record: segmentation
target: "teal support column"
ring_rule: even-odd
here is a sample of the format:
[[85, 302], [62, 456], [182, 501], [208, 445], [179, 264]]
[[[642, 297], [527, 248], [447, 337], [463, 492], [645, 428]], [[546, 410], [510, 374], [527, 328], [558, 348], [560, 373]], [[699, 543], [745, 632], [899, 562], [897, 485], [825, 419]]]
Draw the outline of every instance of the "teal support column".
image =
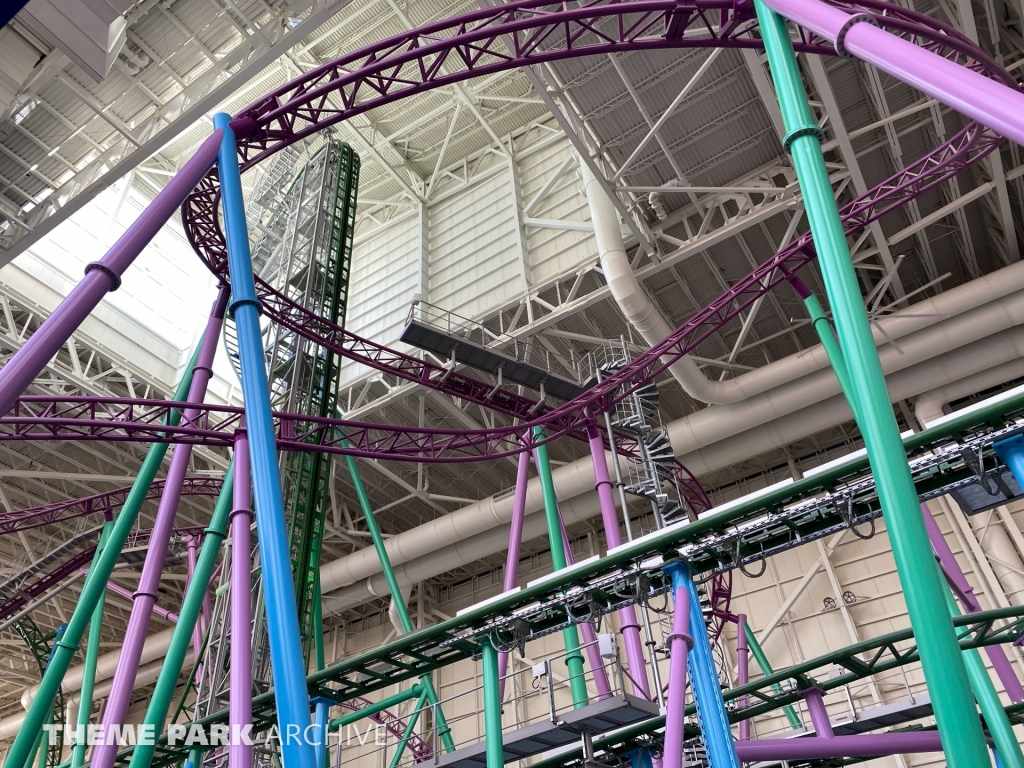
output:
[[[424, 690], [421, 684], [416, 684], [405, 691], [383, 699], [373, 704], [354, 711], [330, 721], [329, 728], [334, 729], [341, 728], [354, 723], [371, 715], [389, 709], [406, 701], [424, 695]], [[417, 707], [417, 710], [421, 709], [422, 705]]]
[[499, 679], [498, 652], [486, 637], [481, 643], [483, 678], [484, 717], [486, 768], [503, 768], [504, 762], [502, 724], [502, 706]]
[[[88, 745], [85, 736], [90, 720], [92, 707], [97, 663], [105, 603], [104, 593], [101, 593], [93, 610], [89, 625], [89, 634], [87, 642], [80, 695], [80, 706], [78, 712], [76, 733], [80, 731], [84, 736], [72, 745], [70, 768], [82, 768]], [[107, 521], [104, 525], [90, 571], [94, 568], [107, 543], [114, 521]]]
[[[1012, 727], [980, 654], [976, 648], [962, 651], [974, 694], [994, 743], [998, 755], [1006, 768], [1024, 768], [1024, 755], [1012, 729]], [[950, 615], [955, 618], [962, 615], [951, 592], [947, 590], [946, 599]]]
[[[413, 632], [414, 628], [398, 584], [380, 529], [378, 525], [354, 458], [346, 454], [345, 460], [366, 523], [402, 627], [405, 633]], [[429, 675], [424, 675], [419, 679], [427, 694], [427, 699], [436, 713], [437, 722], [434, 724], [438, 731], [444, 747], [447, 752], [455, 751], [455, 745], [438, 699], [432, 680]], [[342, 445], [347, 447], [348, 443], [343, 440]]]
[[[406, 726], [396, 748], [395, 754], [390, 763], [389, 768], [398, 768], [405, 749], [415, 730], [419, 717], [427, 702], [427, 694], [426, 690], [421, 689], [414, 710], [408, 718]], [[410, 690], [415, 690], [418, 686]]]
[[[548, 453], [546, 445], [540, 445], [535, 450], [535, 461], [542, 490], [546, 523], [552, 560], [553, 571], [565, 569], [567, 563]], [[566, 653], [565, 662], [568, 672], [572, 699], [575, 708], [580, 708], [589, 704], [584, 673], [584, 659], [581, 652], [577, 628], [574, 624], [562, 630]], [[534, 437], [539, 440], [543, 438], [544, 433], [542, 427], [534, 427]]]
[[[315, 747], [316, 760], [315, 764], [317, 768], [326, 768], [326, 763], [329, 713], [331, 701], [323, 697], [317, 697], [313, 699], [314, 705], [314, 726], [319, 740]], [[315, 596], [312, 619], [313, 627], [316, 670], [321, 671], [326, 667], [323, 638], [322, 597], [321, 595], [319, 572], [316, 573]]]
[[754, 3], [787, 133], [784, 145], [792, 156], [802, 193], [842, 352], [848, 370], [850, 391], [856, 393], [861, 431], [876, 480], [876, 484], [912, 626], [919, 645], [921, 659], [947, 761], [951, 768], [976, 768], [988, 762], [987, 747], [950, 617], [944, 607], [946, 587], [939, 580], [893, 411], [821, 151], [821, 131], [813, 121], [789, 33], [784, 21], [759, 0]]
[[[768, 676], [773, 675], [774, 671], [748, 622], [744, 627], [748, 646], [763, 675]], [[803, 728], [803, 724], [795, 710], [791, 705], [785, 705], [784, 713], [792, 729], [799, 730]], [[780, 685], [776, 684], [772, 686], [775, 695], [779, 695], [783, 693]]]
[[[20, 729], [11, 746], [4, 764], [4, 768], [25, 768], [31, 759], [35, 735], [40, 732], [46, 719], [49, 703], [55, 700], [59, 688], [74, 657], [97, 604], [105, 595], [107, 584], [127, 539], [133, 528], [153, 482], [169, 447], [169, 443], [153, 443], [149, 448], [127, 498], [109, 534], [105, 547], [90, 569], [67, 627], [47, 667]], [[196, 348], [173, 397], [176, 402], [185, 402], [191, 385], [193, 370], [197, 363], [201, 343]], [[181, 411], [172, 409], [168, 418], [169, 425], [176, 426], [180, 423]]]
[[[221, 547], [226, 536], [233, 499], [233, 463], [225, 474], [222, 486], [209, 523], [204, 532], [203, 541], [192, 578], [186, 591], [177, 623], [174, 628], [143, 722], [143, 726], [152, 726], [154, 733], [163, 733], [167, 716], [202, 607]], [[128, 768], [149, 768], [155, 753], [155, 741], [139, 743], [132, 754]]]

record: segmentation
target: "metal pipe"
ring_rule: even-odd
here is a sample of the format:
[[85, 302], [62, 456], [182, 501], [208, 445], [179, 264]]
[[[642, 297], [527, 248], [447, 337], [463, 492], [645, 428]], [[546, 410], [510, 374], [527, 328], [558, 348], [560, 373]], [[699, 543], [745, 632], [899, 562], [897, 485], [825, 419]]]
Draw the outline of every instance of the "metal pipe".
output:
[[[373, 511], [354, 458], [346, 454], [345, 462], [363, 514], [377, 556], [386, 579], [393, 604], [397, 612], [404, 632], [409, 634], [415, 630], [397, 582], [383, 537]], [[436, 719], [435, 727], [447, 752], [454, 751], [455, 745], [431, 678], [428, 673], [419, 679], [427, 694], [427, 699], [434, 709]]]
[[[76, 724], [80, 729], [87, 729], [90, 721], [95, 685], [96, 668], [99, 650], [105, 603], [105, 595], [101, 593], [91, 616], [89, 633], [85, 655], [85, 667]], [[88, 740], [82, 738], [79, 743], [73, 744], [71, 752], [71, 768], [80, 768], [84, 763]], [[107, 520], [104, 525], [93, 561], [94, 567], [107, 543], [113, 524], [113, 520]]]
[[[37, 687], [23, 694], [22, 701], [27, 710], [20, 729], [11, 746], [4, 764], [4, 768], [25, 768], [30, 757], [33, 735], [41, 729], [49, 702], [55, 699], [95, 608], [102, 596], [129, 534], [134, 526], [156, 474], [168, 449], [167, 443], [155, 443], [150, 445], [131, 490], [110, 532], [106, 545], [90, 570], [65, 632]], [[186, 400], [192, 382], [192, 370], [200, 353], [197, 346], [184, 376], [177, 386], [173, 399], [179, 402]], [[173, 426], [180, 422], [181, 411], [172, 410], [168, 419]], [[26, 696], [31, 703], [26, 704]]]
[[329, 722], [329, 728], [342, 728], [377, 713], [391, 708], [411, 699], [417, 698], [423, 695], [424, 689], [422, 685], [416, 684], [408, 689], [335, 719]]
[[816, 736], [825, 739], [831, 739], [835, 737], [824, 701], [822, 689], [816, 688], [811, 688], [799, 692], [806, 702]]
[[[507, 592], [517, 587], [519, 560], [523, 535], [523, 529], [526, 513], [526, 499], [529, 477], [530, 451], [523, 451], [519, 455], [511, 521], [508, 540], [508, 548], [503, 578], [503, 591]], [[501, 700], [504, 701], [504, 697], [509, 655], [507, 652], [499, 652], [499, 685], [501, 693]]]
[[[197, 561], [194, 578], [186, 591], [183, 601], [179, 621], [175, 627], [153, 692], [143, 720], [143, 726], [152, 726], [154, 733], [161, 733], [164, 728], [168, 712], [191, 641], [193, 631], [201, 613], [202, 598], [207, 589], [222, 543], [226, 537], [233, 498], [233, 464], [225, 474], [222, 489], [214, 508], [209, 525], [204, 531], [203, 543]], [[129, 768], [149, 768], [155, 752], [155, 742], [142, 741], [132, 752]], [[95, 764], [96, 757], [95, 748], [91, 763]]]
[[[1024, 768], [1024, 755], [1012, 729], [1011, 725], [980, 654], [975, 647], [962, 652], [974, 695], [1000, 757], [1007, 768]], [[946, 590], [945, 597], [950, 615], [955, 618], [961, 615], [951, 591]]]
[[[920, 508], [927, 529], [930, 542], [938, 560], [940, 568], [950, 587], [960, 600], [966, 613], [976, 613], [982, 610], [980, 603], [974, 593], [973, 588], [957, 561], [926, 504], [922, 502]], [[1014, 671], [1003, 647], [999, 645], [988, 645], [986, 652], [998, 677], [1011, 701], [1017, 703], [1024, 701], [1024, 688]]]
[[[178, 209], [187, 196], [212, 166], [222, 137], [215, 132], [200, 147], [100, 261], [87, 265], [83, 279], [6, 364], [0, 372], [0, 414], [6, 414], [45, 366], [58, 352], [107, 293], [117, 289], [125, 271], [168, 220]], [[27, 756], [22, 746], [13, 746], [5, 764], [20, 768]]]
[[[758, 665], [763, 675], [768, 676], [775, 673], [749, 624], [745, 622], [744, 627], [745, 637], [750, 651]], [[784, 707], [784, 712], [792, 729], [800, 731], [803, 727], [803, 723], [791, 704]], [[775, 695], [782, 695], [782, 687], [775, 683], [772, 687]]]
[[[749, 682], [749, 649], [746, 635], [747, 629], [747, 618], [745, 614], [737, 614], [737, 636], [736, 641], [737, 663], [737, 684], [740, 688]], [[750, 718], [739, 721], [739, 740], [746, 740], [750, 739]], [[749, 703], [749, 696], [745, 695], [739, 699], [738, 704], [741, 709], [746, 708]]]
[[[546, 444], [535, 448], [534, 458], [537, 468], [544, 500], [544, 509], [553, 571], [563, 570], [567, 565], [566, 554], [562, 541], [557, 503]], [[562, 632], [566, 652], [565, 661], [568, 673], [572, 698], [575, 709], [586, 706], [588, 702], [584, 672], [583, 658], [579, 651], [579, 636], [575, 626], [567, 626]], [[539, 440], [543, 438], [543, 429], [537, 426], [534, 430], [534, 437]]]
[[[663, 763], [664, 768], [682, 768], [686, 701], [687, 669], [688, 654], [693, 646], [693, 640], [690, 634], [690, 614], [692, 609], [689, 594], [685, 583], [677, 583], [673, 576], [673, 586], [674, 608], [672, 632], [667, 639], [669, 647], [669, 664], [668, 697], [666, 712]], [[674, 569], [682, 566], [674, 565]]]
[[814, 738], [764, 739], [736, 743], [735, 748], [740, 760], [745, 763], [768, 761], [832, 759], [858, 757], [868, 757], [942, 751], [939, 733], [932, 731], [908, 731], [862, 735], [838, 736], [831, 739]]
[[[423, 710], [427, 700], [427, 692], [424, 687], [419, 695], [414, 710], [409, 717], [402, 735], [396, 747], [396, 751], [389, 768], [397, 768], [400, 762], [405, 749], [414, 732], [416, 726], [420, 715]], [[435, 706], [434, 710], [439, 712], [439, 707]], [[435, 717], [435, 727], [437, 722]]]
[[481, 647], [482, 657], [486, 768], [504, 768], [504, 762], [501, 709], [502, 703], [500, 695], [498, 669], [498, 653], [488, 639], [484, 637]]
[[[104, 732], [123, 722], [130, 700], [152, 614], [152, 608], [156, 604], [161, 577], [180, 499], [183, 482], [188, 471], [192, 452], [191, 444], [178, 444], [174, 449], [150, 537], [142, 572], [135, 592], [118, 666], [102, 717]], [[193, 372], [188, 398], [189, 403], [202, 403], [205, 399], [208, 383], [212, 377], [212, 367], [219, 344], [220, 331], [229, 296], [228, 287], [222, 285], [211, 311]], [[93, 768], [112, 768], [119, 746], [105, 739], [94, 747], [90, 762]], [[199, 410], [187, 407], [181, 417], [186, 424], [196, 419]], [[209, 577], [200, 585], [203, 591], [207, 590]]]
[[[821, 150], [821, 132], [812, 117], [785, 21], [759, 0], [754, 2], [787, 133], [784, 144], [790, 151], [804, 196], [806, 209], [851, 386], [848, 396], [856, 396], [858, 421], [876, 477], [876, 484], [912, 626], [919, 645], [921, 660], [946, 754], [951, 768], [982, 765], [988, 758], [980, 721], [970, 698], [970, 687], [949, 614], [942, 609], [945, 590], [933, 565], [924, 524], [917, 509], [918, 500], [886, 388], [885, 381]], [[861, 23], [853, 29], [868, 27]]]
[[[615, 504], [601, 435], [596, 425], [588, 425], [587, 432], [595, 476], [595, 488], [599, 499], [607, 547], [611, 549], [622, 544], [619, 525], [616, 515]], [[629, 674], [635, 696], [649, 700], [651, 699], [646, 666], [635, 606], [630, 605], [618, 611], [621, 632], [625, 647]]]
[[[590, 621], [582, 621], [578, 624], [583, 643], [584, 652], [591, 667], [598, 700], [604, 700], [611, 697], [611, 686], [599, 648], [596, 632]], [[562, 543], [566, 558], [567, 566], [575, 565], [575, 561], [571, 548], [569, 539], [560, 512], [559, 515], [559, 526]]]
[[1024, 142], [1024, 94], [1014, 88], [973, 71], [962, 65], [868, 23], [856, 23], [866, 20], [813, 0], [769, 0], [766, 4], [776, 12], [813, 31], [833, 43], [840, 53], [865, 61], [927, 95], [1020, 144]]
[[313, 745], [289, 737], [297, 726], [301, 734], [310, 723], [301, 638], [292, 575], [287, 531], [260, 321], [261, 305], [255, 290], [235, 138], [227, 113], [214, 115], [214, 127], [223, 130], [223, 139], [218, 158], [229, 272], [231, 277], [233, 300], [231, 308], [236, 325], [246, 421], [249, 434], [251, 467], [270, 650], [279, 731], [282, 735], [282, 757], [288, 768], [314, 768]]
[[[233, 458], [234, 473], [233, 484], [233, 509], [230, 515], [231, 541], [230, 601], [229, 716], [229, 727], [232, 733], [239, 733], [252, 723], [252, 673], [251, 650], [252, 641], [251, 576], [251, 478], [247, 432], [240, 428], [235, 434]], [[228, 768], [251, 768], [253, 761], [253, 746], [242, 739], [235, 739], [229, 745]]]

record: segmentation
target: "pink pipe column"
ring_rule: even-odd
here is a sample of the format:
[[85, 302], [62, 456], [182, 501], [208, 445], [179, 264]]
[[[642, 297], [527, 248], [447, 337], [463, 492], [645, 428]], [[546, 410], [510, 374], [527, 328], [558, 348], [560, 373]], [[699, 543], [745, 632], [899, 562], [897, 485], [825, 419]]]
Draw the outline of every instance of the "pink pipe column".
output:
[[[102, 719], [105, 733], [109, 733], [112, 725], [122, 725], [134, 685], [152, 612], [157, 599], [157, 593], [192, 448], [189, 443], [175, 446], [150, 538], [149, 547], [137, 589], [133, 596], [133, 604], [120, 657]], [[188, 397], [189, 403], [200, 403], [204, 400], [208, 383], [212, 375], [212, 366], [220, 338], [220, 330], [229, 297], [229, 288], [222, 286], [212, 310], [201, 346]], [[112, 768], [118, 747], [112, 742], [95, 745], [91, 763], [92, 768]], [[199, 409], [186, 407], [182, 415], [182, 426], [197, 418]]]
[[[598, 495], [608, 549], [620, 546], [622, 542], [609, 473], [601, 434], [597, 427], [590, 425], [587, 430], [595, 475], [595, 489]], [[618, 614], [627, 660], [627, 664], [634, 695], [647, 700], [652, 700], [650, 691], [640, 630], [635, 607], [631, 605], [619, 610]]]
[[807, 705], [816, 736], [823, 739], [831, 739], [835, 737], [823, 698], [823, 692], [818, 688], [811, 688], [800, 692]]
[[[938, 559], [942, 571], [949, 585], [961, 602], [965, 613], [981, 612], [981, 606], [974, 593], [973, 588], [960, 567], [926, 504], [922, 503], [921, 508], [930, 541]], [[1001, 683], [1012, 702], [1017, 703], [1024, 701], [1024, 690], [1002, 646], [998, 645], [988, 645], [985, 650]]]
[[[127, 589], [112, 581], [107, 581], [107, 588], [113, 593], [130, 600], [132, 599], [132, 593]], [[154, 606], [153, 612], [165, 619], [176, 624], [180, 616], [159, 606]], [[80, 567], [79, 572], [88, 576], [88, 570]]]
[[988, 78], [868, 23], [855, 23], [847, 27], [852, 15], [815, 0], [765, 0], [767, 5], [785, 17], [835, 43], [846, 26], [845, 36], [841, 41], [842, 51], [870, 64], [1020, 144], [1024, 144], [1024, 94], [1006, 84]]
[[[251, 618], [251, 506], [249, 452], [246, 432], [241, 429], [235, 434], [234, 457], [234, 509], [230, 517], [232, 544], [231, 555], [230, 594], [231, 620], [229, 715], [229, 726], [231, 733], [240, 733], [252, 723]], [[253, 747], [240, 738], [230, 741], [228, 768], [251, 768], [253, 759]]]
[[840, 736], [828, 739], [818, 737], [756, 740], [736, 743], [735, 748], [740, 761], [747, 763], [765, 761], [829, 759], [834, 758], [880, 756], [913, 753], [938, 752], [942, 750], [939, 734], [935, 731], [911, 731], [903, 732]]
[[118, 289], [123, 274], [171, 216], [177, 211], [187, 196], [212, 166], [222, 140], [222, 131], [216, 130], [203, 144], [99, 262], [87, 265], [85, 276], [43, 324], [0, 371], [0, 415], [6, 414], [21, 395], [108, 292]]
[[[189, 535], [186, 540], [187, 558], [188, 564], [186, 584], [186, 592], [193, 579], [197, 561], [197, 543], [194, 536]], [[197, 660], [199, 657], [202, 640], [203, 625], [202, 622], [197, 621], [192, 634], [193, 653]]]
[[664, 768], [682, 768], [685, 712], [686, 705], [685, 696], [687, 677], [687, 656], [693, 642], [688, 632], [690, 620], [691, 606], [689, 593], [685, 586], [681, 586], [674, 592], [674, 612], [672, 634], [668, 637], [670, 660], [665, 726], [663, 764]]
[[[508, 592], [517, 586], [519, 560], [521, 549], [529, 474], [530, 451], [524, 451], [519, 454], [519, 458], [509, 537], [509, 543], [503, 581], [503, 592]], [[499, 668], [499, 684], [500, 698], [503, 702], [509, 654], [501, 651], [498, 658]], [[530, 437], [528, 432], [525, 437]]]
[[[749, 652], [746, 634], [747, 618], [745, 614], [737, 614], [737, 639], [736, 643], [738, 672], [737, 676], [738, 688], [746, 685], [749, 681]], [[750, 739], [750, 719], [739, 721], [739, 740], [746, 740]], [[739, 699], [739, 707], [744, 708], [749, 704], [749, 696], [745, 695]]]

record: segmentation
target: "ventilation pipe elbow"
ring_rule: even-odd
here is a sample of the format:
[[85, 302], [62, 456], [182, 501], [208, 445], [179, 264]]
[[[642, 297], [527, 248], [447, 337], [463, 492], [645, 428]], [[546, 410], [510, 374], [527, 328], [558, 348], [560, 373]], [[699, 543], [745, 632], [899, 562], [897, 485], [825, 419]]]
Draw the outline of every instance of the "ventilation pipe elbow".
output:
[[[654, 345], [666, 338], [673, 330], [643, 289], [636, 277], [629, 262], [622, 237], [618, 215], [611, 201], [586, 164], [580, 163], [581, 176], [593, 223], [602, 270], [612, 296], [628, 321], [648, 345]], [[712, 384], [704, 375], [690, 356], [685, 355], [670, 366], [669, 371], [688, 394], [706, 402], [713, 402], [706, 394]]]

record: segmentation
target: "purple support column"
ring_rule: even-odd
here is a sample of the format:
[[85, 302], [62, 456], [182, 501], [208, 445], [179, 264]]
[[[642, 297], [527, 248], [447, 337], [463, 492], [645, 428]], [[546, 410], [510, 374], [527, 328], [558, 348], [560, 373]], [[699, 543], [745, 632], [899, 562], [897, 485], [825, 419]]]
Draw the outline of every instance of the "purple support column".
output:
[[[517, 587], [519, 559], [522, 541], [522, 535], [525, 517], [526, 499], [529, 476], [530, 451], [524, 451], [519, 454], [519, 458], [509, 537], [509, 543], [503, 581], [503, 592], [507, 592]], [[509, 654], [501, 651], [498, 658], [499, 668], [499, 684], [500, 698], [503, 702]], [[524, 437], [529, 438], [529, 432]]]
[[816, 736], [822, 739], [831, 739], [835, 737], [823, 698], [823, 691], [818, 688], [811, 688], [799, 692], [806, 702]]
[[939, 734], [935, 731], [909, 731], [905, 732], [842, 736], [826, 739], [818, 737], [756, 740], [736, 743], [735, 748], [740, 761], [748, 763], [765, 761], [802, 760], [880, 756], [914, 753], [937, 752], [942, 750]]
[[[107, 581], [107, 588], [112, 592], [120, 596], [132, 600], [132, 594], [129, 590], [112, 581]], [[180, 616], [159, 606], [154, 606], [153, 612], [159, 616], [173, 623], [177, 623]], [[88, 570], [84, 568], [79, 568], [79, 572], [88, 576]]]
[[[197, 561], [197, 543], [194, 536], [190, 535], [186, 538], [187, 562], [186, 592], [193, 579]], [[193, 628], [192, 639], [194, 658], [199, 658], [202, 641], [203, 624], [198, 620]]]
[[215, 131], [204, 143], [100, 261], [87, 265], [85, 276], [43, 324], [0, 371], [0, 415], [7, 413], [20, 396], [107, 293], [119, 287], [122, 275], [213, 165], [222, 139], [222, 131]]
[[[596, 426], [590, 425], [587, 429], [595, 475], [595, 489], [598, 495], [608, 549], [620, 546], [622, 542], [612, 489], [612, 485], [609, 475], [601, 433]], [[652, 699], [649, 686], [641, 636], [635, 606], [630, 605], [618, 611], [620, 626], [625, 647], [629, 674], [632, 684], [634, 695], [647, 700]]]
[[[746, 634], [747, 618], [745, 614], [737, 614], [737, 638], [736, 642], [738, 675], [737, 680], [739, 688], [749, 683], [749, 652]], [[750, 739], [750, 719], [739, 721], [739, 740], [746, 740]], [[745, 695], [739, 699], [739, 707], [744, 708], [749, 704], [749, 696]]]
[[685, 586], [681, 586], [674, 592], [674, 612], [672, 633], [668, 638], [670, 661], [666, 712], [663, 762], [664, 768], [682, 768], [685, 712], [686, 705], [685, 696], [687, 677], [687, 655], [694, 642], [688, 632], [690, 621], [691, 605], [689, 592]]
[[1024, 94], [1005, 83], [998, 82], [868, 23], [855, 23], [870, 18], [867, 14], [853, 15], [815, 0], [765, 0], [766, 4], [781, 15], [833, 42], [841, 55], [849, 55], [868, 63], [1018, 143], [1024, 144]]
[[[229, 717], [229, 727], [232, 734], [240, 733], [252, 723], [251, 622], [251, 542], [250, 537], [251, 515], [249, 455], [247, 436], [243, 429], [235, 434], [234, 453], [234, 509], [231, 514], [231, 575], [230, 596], [231, 618]], [[242, 739], [235, 738], [230, 742], [228, 768], [252, 768], [253, 748]]]
[[[583, 642], [585, 646], [584, 650], [593, 672], [594, 681], [599, 700], [604, 700], [611, 697], [611, 689], [609, 680], [600, 651], [597, 645], [597, 637], [593, 626], [588, 620], [578, 625], [580, 629]], [[567, 566], [571, 566], [575, 564], [568, 537], [559, 510], [559, 522]]]
[[[942, 571], [950, 587], [959, 599], [965, 613], [976, 613], [981, 611], [981, 606], [974, 593], [973, 588], [960, 567], [926, 504], [922, 502], [921, 509], [930, 541], [938, 559]], [[1017, 703], [1024, 701], [1024, 690], [1002, 646], [996, 645], [988, 645], [985, 650], [1001, 683], [1012, 702]]]
[[[122, 724], [133, 689], [153, 608], [157, 599], [157, 593], [184, 481], [191, 455], [191, 444], [178, 444], [174, 449], [150, 538], [148, 550], [136, 591], [120, 657], [102, 719], [105, 733], [109, 733], [112, 725]], [[229, 287], [222, 286], [212, 310], [200, 349], [188, 398], [189, 403], [202, 403], [212, 374], [212, 366], [220, 338], [220, 330], [229, 297]], [[118, 745], [103, 743], [95, 746], [91, 762], [92, 768], [111, 768], [115, 759]], [[198, 409], [185, 407], [182, 416], [183, 427], [200, 415]]]

